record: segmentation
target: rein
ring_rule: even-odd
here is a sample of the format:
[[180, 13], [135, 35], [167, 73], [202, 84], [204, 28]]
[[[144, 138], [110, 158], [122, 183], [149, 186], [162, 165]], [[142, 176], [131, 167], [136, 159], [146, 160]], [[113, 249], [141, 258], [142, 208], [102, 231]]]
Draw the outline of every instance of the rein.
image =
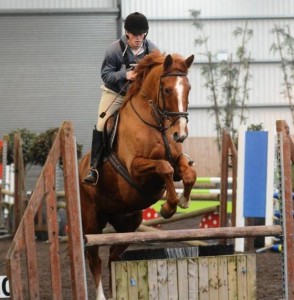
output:
[[[155, 105], [153, 100], [143, 91], [141, 87], [139, 87], [140, 91], [147, 100], [154, 114], [153, 115], [158, 125], [155, 125], [144, 120], [135, 108], [132, 102], [132, 98], [130, 99], [130, 103], [133, 110], [138, 117], [142, 122], [148, 126], [160, 131], [162, 136], [165, 147], [167, 159], [173, 166], [174, 162], [172, 157], [170, 148], [166, 134], [166, 130], [170, 128], [179, 118], [183, 117], [188, 120], [188, 112], [171, 112], [166, 110], [165, 100], [163, 90], [162, 78], [166, 77], [175, 76], [187, 76], [187, 73], [181, 72], [176, 72], [172, 73], [168, 73], [160, 76], [160, 84], [158, 92], [157, 101], [159, 104], [160, 94], [161, 94], [162, 101], [163, 107], [161, 108]], [[171, 117], [176, 117], [168, 126], [164, 126], [164, 120], [168, 120]]]

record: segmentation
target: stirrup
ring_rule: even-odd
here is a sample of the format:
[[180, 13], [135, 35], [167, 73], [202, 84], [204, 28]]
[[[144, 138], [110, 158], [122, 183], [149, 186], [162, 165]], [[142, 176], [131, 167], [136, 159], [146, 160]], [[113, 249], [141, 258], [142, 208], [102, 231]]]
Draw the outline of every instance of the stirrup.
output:
[[[84, 178], [83, 183], [94, 186], [96, 186], [99, 178], [99, 174], [98, 170], [94, 168], [91, 168], [87, 170], [87, 175], [84, 176]], [[94, 182], [88, 181], [86, 179], [89, 175], [90, 171], [91, 173], [94, 172], [96, 176], [96, 180]], [[93, 176], [92, 176], [93, 178], [95, 177]]]

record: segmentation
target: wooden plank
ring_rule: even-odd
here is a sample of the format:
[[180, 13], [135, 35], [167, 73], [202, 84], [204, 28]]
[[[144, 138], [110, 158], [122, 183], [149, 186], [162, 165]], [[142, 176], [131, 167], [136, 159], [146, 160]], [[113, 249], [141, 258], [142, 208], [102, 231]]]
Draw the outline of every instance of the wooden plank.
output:
[[237, 258], [237, 285], [238, 295], [238, 299], [248, 299], [247, 296], [247, 273], [246, 256], [242, 255], [238, 255]]
[[27, 209], [27, 213], [24, 219], [24, 232], [26, 252], [27, 268], [27, 274], [29, 289], [30, 299], [40, 299], [39, 282], [37, 264], [37, 256], [35, 239], [34, 216], [33, 208], [29, 207]]
[[[148, 299], [148, 276], [147, 261], [138, 261], [138, 298], [141, 300]], [[115, 297], [112, 298], [115, 299]]]
[[201, 257], [198, 259], [199, 265], [199, 300], [209, 300], [209, 282], [208, 263], [208, 258], [206, 257]]
[[187, 274], [188, 274], [188, 270], [187, 259], [179, 259], [177, 260], [178, 280], [177, 278], [178, 284], [179, 300], [183, 300], [188, 299], [188, 294], [189, 290]]
[[112, 262], [111, 265], [111, 281], [112, 291], [112, 295], [113, 299], [117, 299], [117, 295], [116, 291], [117, 287], [116, 278], [117, 274], [116, 276], [116, 262]]
[[254, 254], [248, 254], [247, 256], [246, 254], [247, 266], [247, 280], [246, 278], [247, 284], [247, 299], [257, 300], [256, 290], [256, 255]]
[[218, 270], [218, 262], [217, 257], [209, 257], [208, 260], [208, 264], [209, 282], [209, 299], [213, 299], [215, 300], [219, 299], [218, 296], [218, 281], [219, 277]]
[[236, 300], [238, 299], [237, 280], [237, 269], [236, 256], [228, 256], [228, 262], [227, 260], [228, 266], [228, 299], [231, 300]]
[[87, 299], [87, 290], [86, 277], [84, 253], [84, 246], [82, 237], [80, 203], [78, 180], [77, 156], [76, 143], [74, 136], [72, 124], [69, 122], [64, 122], [62, 128], [62, 136], [61, 134], [62, 142], [62, 152], [64, 176], [64, 183], [66, 199], [67, 218], [69, 231], [68, 238], [69, 250], [69, 254], [71, 262], [71, 276], [73, 299], [84, 300], [82, 299]]
[[45, 193], [46, 207], [47, 217], [48, 233], [49, 251], [51, 278], [52, 295], [52, 299], [63, 299], [62, 292], [61, 269], [60, 265], [59, 244], [58, 235], [59, 227], [58, 229], [57, 208], [57, 200], [55, 194], [55, 165], [50, 156], [47, 161], [47, 166], [44, 171], [45, 181], [45, 187], [46, 195]]
[[151, 260], [147, 262], [148, 264], [148, 281], [149, 299], [152, 300], [161, 300], [158, 296], [158, 291], [157, 272], [157, 264], [155, 260]]
[[115, 263], [115, 272], [116, 290], [116, 294], [119, 298], [117, 299], [129, 299], [128, 296], [128, 287], [127, 268], [127, 262], [118, 262], [120, 263]]
[[127, 264], [127, 280], [128, 296], [129, 298], [127, 299], [132, 299], [137, 300], [138, 298], [138, 281], [137, 262], [135, 261], [128, 261]]
[[218, 299], [229, 299], [228, 292], [228, 274], [227, 270], [228, 268], [227, 261], [227, 257], [225, 256], [219, 256], [218, 259], [218, 272], [219, 276], [218, 291]]
[[199, 278], [198, 269], [198, 262], [197, 258], [188, 258], [188, 289], [189, 293], [188, 298], [190, 300], [198, 300], [198, 288], [199, 290], [198, 282]]
[[177, 264], [176, 259], [169, 259], [167, 262], [168, 283], [169, 299], [170, 300], [178, 300], [178, 285], [177, 268]]
[[167, 299], [169, 298], [168, 287], [168, 283], [167, 264], [167, 260], [165, 259], [160, 259], [158, 260], [157, 261], [157, 273], [158, 291], [158, 296], [160, 300]]

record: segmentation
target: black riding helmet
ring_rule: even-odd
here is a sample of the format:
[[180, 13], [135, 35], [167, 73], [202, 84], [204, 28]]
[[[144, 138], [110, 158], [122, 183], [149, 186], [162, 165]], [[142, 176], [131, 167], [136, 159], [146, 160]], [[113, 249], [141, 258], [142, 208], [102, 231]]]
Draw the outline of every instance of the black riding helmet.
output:
[[148, 31], [149, 27], [147, 18], [142, 14], [138, 12], [136, 12], [129, 14], [126, 19], [124, 26], [125, 30], [131, 33], [136, 34], [148, 33]]

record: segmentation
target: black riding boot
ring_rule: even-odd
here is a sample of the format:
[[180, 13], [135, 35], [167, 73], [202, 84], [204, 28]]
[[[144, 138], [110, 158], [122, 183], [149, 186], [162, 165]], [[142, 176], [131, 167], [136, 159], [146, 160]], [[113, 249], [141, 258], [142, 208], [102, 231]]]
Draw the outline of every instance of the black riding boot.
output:
[[96, 128], [93, 131], [92, 143], [91, 156], [90, 166], [91, 168], [88, 174], [88, 175], [85, 176], [84, 181], [85, 183], [93, 185], [96, 185], [99, 175], [97, 168], [99, 164], [102, 157], [103, 149], [103, 134], [101, 131], [97, 131]]

